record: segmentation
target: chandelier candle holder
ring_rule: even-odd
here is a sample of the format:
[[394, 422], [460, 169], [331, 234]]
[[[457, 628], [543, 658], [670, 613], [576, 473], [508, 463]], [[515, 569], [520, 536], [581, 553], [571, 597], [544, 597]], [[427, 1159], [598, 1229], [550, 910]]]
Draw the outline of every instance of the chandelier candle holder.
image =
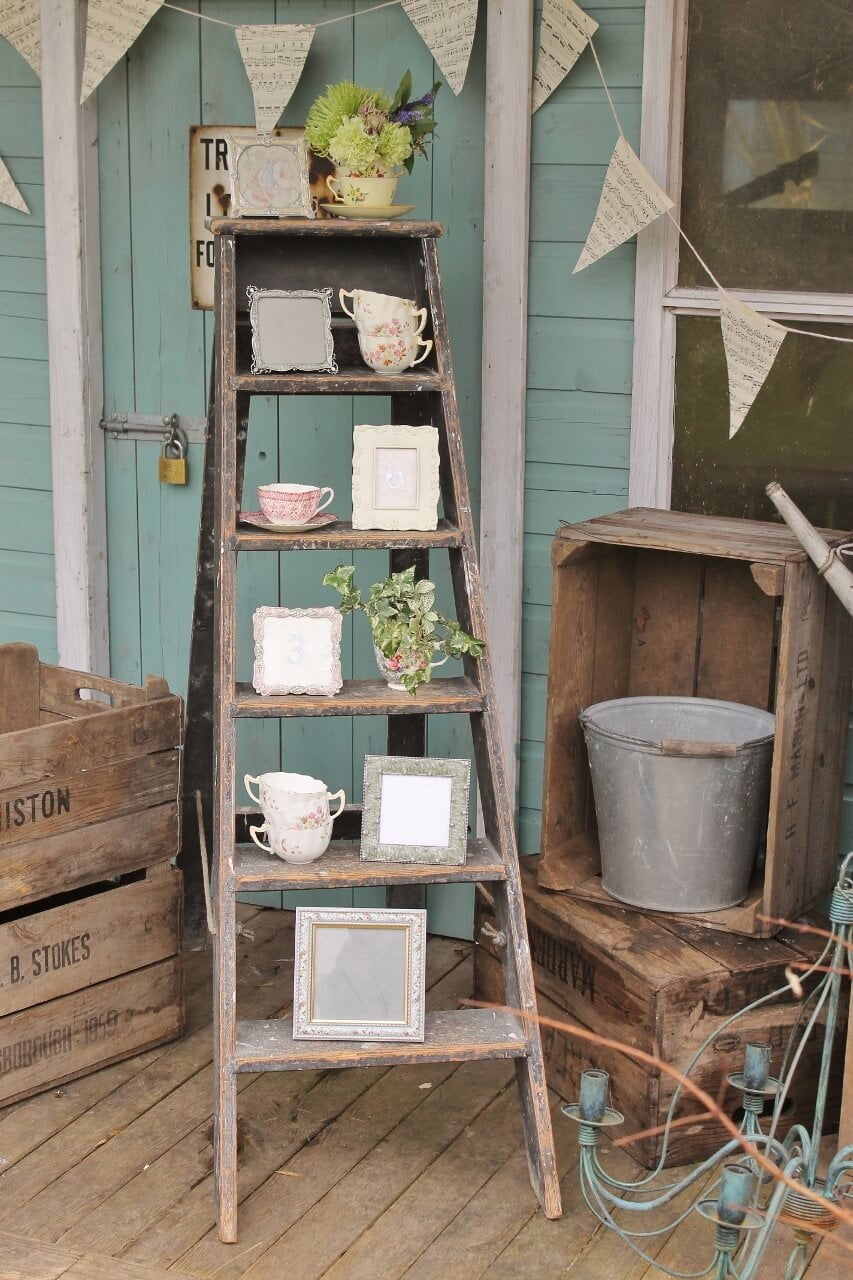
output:
[[[802, 1006], [785, 1048], [778, 1076], [771, 1075], [771, 1047], [755, 1041], [745, 1044], [742, 1069], [727, 1076], [729, 1084], [742, 1092], [742, 1117], [738, 1135], [678, 1181], [656, 1186], [662, 1172], [676, 1108], [685, 1086], [678, 1083], [667, 1116], [661, 1154], [655, 1169], [632, 1182], [613, 1177], [599, 1159], [602, 1130], [624, 1123], [622, 1115], [608, 1105], [609, 1074], [595, 1068], [582, 1073], [578, 1102], [562, 1106], [562, 1113], [578, 1124], [580, 1183], [586, 1204], [605, 1226], [617, 1232], [640, 1257], [655, 1263], [642, 1249], [642, 1239], [667, 1233], [695, 1210], [716, 1228], [706, 1269], [690, 1271], [691, 1280], [705, 1275], [718, 1280], [755, 1280], [773, 1230], [780, 1221], [793, 1229], [793, 1241], [784, 1280], [802, 1280], [815, 1236], [835, 1230], [847, 1214], [853, 1221], [853, 1144], [838, 1150], [820, 1177], [818, 1166], [843, 978], [853, 976], [853, 853], [848, 854], [842, 865], [830, 907], [831, 936], [818, 959], [790, 984], [803, 984]], [[810, 1125], [795, 1124], [781, 1141], [775, 1134], [808, 1039], [821, 1030], [819, 1019], [825, 1014], [816, 1099]], [[716, 1168], [720, 1172], [710, 1191], [666, 1225], [651, 1232], [627, 1225], [630, 1215], [643, 1214], [671, 1203], [696, 1183], [703, 1186]], [[693, 1056], [685, 1073], [688, 1079], [712, 1041], [746, 1015], [790, 990], [784, 986], [751, 1003], [715, 1029]], [[671, 1271], [671, 1276], [686, 1277], [688, 1273]]]

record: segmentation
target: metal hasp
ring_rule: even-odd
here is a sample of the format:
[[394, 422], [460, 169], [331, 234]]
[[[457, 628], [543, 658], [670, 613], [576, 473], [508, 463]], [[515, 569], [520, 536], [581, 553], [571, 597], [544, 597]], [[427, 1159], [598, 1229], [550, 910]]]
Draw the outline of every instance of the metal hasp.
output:
[[[780, 1220], [792, 1228], [794, 1238], [784, 1280], [802, 1280], [816, 1237], [837, 1229], [853, 1210], [853, 1144], [839, 1149], [821, 1178], [818, 1168], [842, 980], [853, 975], [853, 855], [845, 857], [830, 907], [831, 935], [818, 959], [784, 986], [756, 1000], [716, 1028], [697, 1051], [675, 1089], [667, 1118], [658, 1166], [634, 1182], [621, 1181], [599, 1162], [601, 1128], [619, 1125], [623, 1118], [607, 1104], [609, 1075], [593, 1069], [582, 1073], [579, 1103], [563, 1106], [562, 1113], [578, 1124], [580, 1183], [586, 1202], [604, 1225], [617, 1232], [633, 1251], [657, 1268], [662, 1265], [643, 1251], [643, 1237], [665, 1235], [687, 1215], [682, 1210], [666, 1227], [656, 1224], [653, 1232], [626, 1225], [626, 1218], [668, 1206], [691, 1186], [701, 1186], [704, 1196], [691, 1207], [715, 1227], [705, 1271], [691, 1265], [690, 1276], [710, 1276], [717, 1280], [756, 1280], [772, 1233]], [[728, 1082], [743, 1092], [743, 1117], [738, 1127], [690, 1079], [712, 1042], [746, 1015], [793, 990], [802, 1001], [800, 1017], [785, 1045], [777, 1078], [770, 1074], [771, 1047], [760, 1043], [746, 1043], [742, 1071], [728, 1075]], [[732, 1135], [717, 1151], [677, 1182], [664, 1182], [656, 1195], [679, 1098], [685, 1091], [694, 1094]], [[806, 1040], [821, 1030], [817, 1023], [823, 1013], [825, 1017], [816, 1101], [810, 1126], [794, 1125], [782, 1141], [775, 1136]], [[720, 1172], [708, 1195], [705, 1181], [716, 1168]], [[625, 1053], [643, 1059], [650, 1056], [625, 1048]], [[663, 1269], [672, 1276], [685, 1277], [688, 1273]]]

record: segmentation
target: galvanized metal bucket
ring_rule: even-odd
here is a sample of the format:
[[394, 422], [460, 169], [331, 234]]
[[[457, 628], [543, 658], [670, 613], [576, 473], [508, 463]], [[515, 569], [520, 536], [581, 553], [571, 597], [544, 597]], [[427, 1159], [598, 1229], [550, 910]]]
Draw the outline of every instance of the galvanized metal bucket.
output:
[[689, 697], [648, 697], [615, 699], [586, 708], [580, 716], [588, 747], [600, 841], [603, 887], [613, 898], [646, 909], [684, 913], [710, 912], [730, 907], [745, 899], [759, 843], [766, 826], [775, 719], [771, 713], [737, 703]]

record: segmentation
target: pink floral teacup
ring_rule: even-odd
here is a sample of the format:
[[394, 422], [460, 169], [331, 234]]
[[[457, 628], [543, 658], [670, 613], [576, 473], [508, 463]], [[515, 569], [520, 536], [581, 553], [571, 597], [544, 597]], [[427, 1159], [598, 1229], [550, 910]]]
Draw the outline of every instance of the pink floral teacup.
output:
[[[296, 526], [306, 524], [334, 500], [334, 490], [330, 487], [322, 488], [310, 485], [289, 483], [276, 483], [258, 487], [259, 504], [263, 514], [271, 525], [286, 526]], [[328, 495], [323, 502], [323, 495]]]
[[[417, 308], [414, 300], [365, 290], [351, 290], [339, 289], [339, 300], [343, 311], [355, 321], [360, 337], [383, 337], [407, 334], [417, 337], [421, 335], [428, 319], [427, 307]], [[346, 298], [351, 299], [352, 309], [347, 306]]]
[[[379, 374], [392, 376], [420, 363], [428, 356], [433, 346], [432, 340], [424, 340], [411, 334], [403, 334], [396, 336], [364, 337], [359, 333], [359, 345], [362, 357], [367, 365]], [[420, 355], [415, 355], [419, 347], [424, 348]]]
[[[332, 829], [332, 819], [321, 825], [299, 830], [277, 827], [268, 820], [259, 826], [249, 826], [250, 837], [261, 849], [278, 857], [291, 864], [304, 864], [312, 862], [321, 856], [327, 849], [331, 839]], [[264, 843], [262, 838], [265, 834], [269, 843]]]

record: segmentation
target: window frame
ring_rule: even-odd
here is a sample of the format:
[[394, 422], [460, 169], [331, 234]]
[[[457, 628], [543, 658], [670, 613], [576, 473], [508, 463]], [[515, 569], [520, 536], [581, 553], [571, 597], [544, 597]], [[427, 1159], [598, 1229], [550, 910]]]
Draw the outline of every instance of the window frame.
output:
[[[682, 315], [720, 315], [716, 288], [678, 286], [679, 233], [672, 220], [664, 215], [639, 234], [637, 243], [629, 486], [629, 505], [670, 508], [674, 433], [676, 316]], [[640, 152], [642, 163], [675, 202], [674, 215], [681, 216], [682, 156], [689, 0], [646, 0]], [[731, 289], [732, 294], [771, 318], [806, 323], [853, 323], [853, 294]]]

